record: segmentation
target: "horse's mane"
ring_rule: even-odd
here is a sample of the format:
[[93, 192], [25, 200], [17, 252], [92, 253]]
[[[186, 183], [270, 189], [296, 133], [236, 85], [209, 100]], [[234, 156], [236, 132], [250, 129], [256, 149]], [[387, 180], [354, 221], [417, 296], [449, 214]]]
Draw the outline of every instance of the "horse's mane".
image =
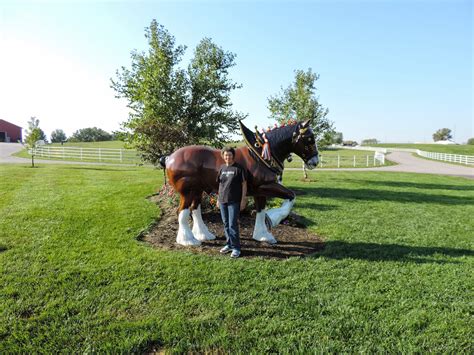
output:
[[299, 124], [289, 124], [291, 125], [287, 125], [275, 128], [266, 132], [265, 133], [265, 134], [269, 141], [271, 147], [275, 147], [278, 144], [282, 142], [286, 141], [290, 139], [291, 140], [293, 133], [294, 132], [296, 131]]

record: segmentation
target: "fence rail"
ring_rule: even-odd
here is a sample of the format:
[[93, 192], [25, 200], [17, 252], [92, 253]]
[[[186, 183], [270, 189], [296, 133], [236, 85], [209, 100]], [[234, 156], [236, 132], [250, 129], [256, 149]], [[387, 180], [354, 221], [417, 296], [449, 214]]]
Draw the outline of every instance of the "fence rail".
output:
[[[134, 164], [142, 162], [138, 153], [136, 150], [126, 149], [96, 148], [71, 147], [49, 146], [40, 146], [35, 151], [35, 155], [43, 158], [67, 160], [84, 161], [113, 162], [127, 163]], [[330, 154], [326, 155], [320, 155], [320, 162], [319, 167], [324, 168], [362, 167], [369, 167], [385, 165], [385, 155], [380, 152], [376, 152], [372, 155], [334, 155]], [[303, 161], [299, 157], [295, 156], [292, 163], [286, 163], [285, 166], [291, 168], [302, 168]]]
[[[323, 168], [335, 168], [358, 167], [367, 167], [380, 166], [385, 165], [385, 154], [377, 152], [373, 155], [355, 155], [351, 156], [345, 155], [320, 155], [319, 159], [319, 163], [318, 167]], [[296, 157], [293, 161], [299, 163], [300, 166], [302, 166], [303, 162], [300, 157]], [[294, 164], [285, 164], [285, 167], [295, 168]]]
[[450, 162], [468, 165], [474, 165], [474, 156], [464, 155], [453, 154], [433, 152], [429, 152], [418, 150], [417, 149], [416, 153], [421, 156], [424, 157], [431, 159]]
[[[46, 158], [61, 159], [65, 160], [70, 159], [82, 161], [94, 161], [105, 162], [109, 161], [114, 162], [137, 163], [141, 161], [137, 151], [128, 149], [93, 148], [73, 147], [40, 146], [35, 151], [35, 155]], [[31, 155], [31, 150], [29, 152]]]

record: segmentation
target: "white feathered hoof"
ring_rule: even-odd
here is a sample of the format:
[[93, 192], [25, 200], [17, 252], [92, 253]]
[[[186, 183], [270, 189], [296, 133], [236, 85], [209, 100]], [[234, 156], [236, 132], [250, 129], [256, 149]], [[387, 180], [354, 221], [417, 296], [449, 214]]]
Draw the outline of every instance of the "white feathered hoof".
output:
[[201, 209], [201, 205], [199, 205], [197, 209], [193, 210], [192, 214], [193, 222], [193, 227], [192, 232], [195, 238], [200, 241], [205, 241], [212, 240], [216, 239], [215, 235], [210, 232], [204, 222], [202, 218]]
[[194, 236], [194, 238], [200, 241], [207, 241], [216, 239], [216, 236], [207, 230], [207, 227], [202, 228], [196, 227], [198, 226], [193, 226], [193, 228], [192, 232]]
[[266, 212], [268, 216], [271, 220], [273, 226], [277, 226], [284, 219], [288, 216], [295, 202], [295, 198], [291, 201], [289, 200], [285, 200], [280, 208], [277, 208], [271, 209]]
[[197, 246], [201, 245], [201, 241], [197, 240], [194, 236], [191, 230], [179, 229], [177, 234], [176, 243], [185, 246]]
[[263, 233], [254, 233], [253, 235], [253, 239], [260, 242], [266, 242], [270, 244], [275, 244], [278, 242], [270, 232], [267, 231]]
[[176, 240], [176, 243], [185, 246], [197, 246], [201, 244], [201, 242], [195, 238], [189, 226], [189, 219], [190, 213], [189, 209], [183, 209], [179, 214], [178, 219], [179, 227]]

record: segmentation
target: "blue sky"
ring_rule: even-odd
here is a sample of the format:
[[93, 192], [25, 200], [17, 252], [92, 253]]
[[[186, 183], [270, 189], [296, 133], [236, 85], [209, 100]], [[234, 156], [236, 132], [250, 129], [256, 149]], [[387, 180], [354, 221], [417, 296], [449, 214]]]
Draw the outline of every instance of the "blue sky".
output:
[[329, 116], [345, 139], [375, 138], [388, 142], [430, 142], [433, 132], [442, 127], [452, 128], [456, 141], [463, 142], [473, 135], [472, 37], [473, 31], [473, 7], [471, 1], [379, 1], [163, 1], [146, 2], [138, 1], [70, 1], [42, 2], [0, 1], [0, 117], [25, 127], [30, 115], [40, 119], [40, 125], [48, 135], [53, 129], [61, 128], [69, 135], [79, 128], [95, 126], [115, 131], [127, 117], [125, 102], [115, 98], [108, 82], [118, 68], [130, 66], [130, 50], [145, 50], [144, 29], [154, 18], [174, 35], [177, 43], [189, 46], [182, 63], [186, 66], [194, 48], [203, 37], [211, 37], [215, 43], [237, 54], [236, 65], [231, 72], [232, 78], [244, 86], [232, 95], [235, 109], [248, 114], [247, 125], [267, 126], [274, 123], [268, 119], [267, 98], [292, 82], [295, 69], [311, 68], [321, 75], [317, 85], [320, 102], [331, 111]]

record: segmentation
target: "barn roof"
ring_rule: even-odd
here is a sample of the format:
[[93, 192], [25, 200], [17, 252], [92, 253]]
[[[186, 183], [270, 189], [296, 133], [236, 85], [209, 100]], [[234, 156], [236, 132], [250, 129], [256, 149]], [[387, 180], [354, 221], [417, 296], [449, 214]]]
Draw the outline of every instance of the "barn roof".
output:
[[5, 120], [1, 119], [0, 118], [0, 122], [3, 122], [14, 126], [18, 128], [22, 128], [23, 127], [14, 124]]

